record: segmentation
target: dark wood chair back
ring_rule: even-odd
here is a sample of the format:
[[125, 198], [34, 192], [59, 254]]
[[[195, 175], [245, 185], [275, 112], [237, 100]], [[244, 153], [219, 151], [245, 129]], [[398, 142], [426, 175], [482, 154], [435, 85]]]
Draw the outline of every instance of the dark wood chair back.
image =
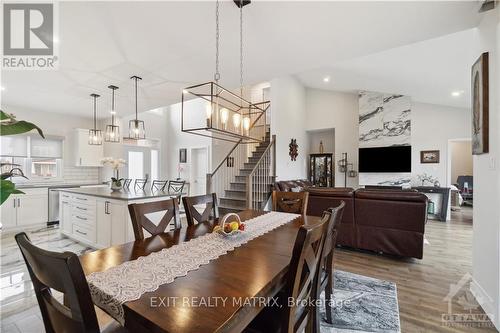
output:
[[168, 181], [158, 180], [153, 180], [152, 184], [151, 185], [151, 191], [164, 191], [166, 186], [168, 183]]
[[[135, 240], [142, 240], [145, 238], [143, 230], [144, 229], [152, 235], [156, 235], [165, 232], [166, 229], [170, 224], [173, 218], [174, 222], [174, 229], [181, 229], [181, 224], [178, 201], [175, 197], [171, 199], [153, 202], [143, 203], [129, 204], [128, 208], [131, 218], [134, 231]], [[157, 225], [154, 223], [145, 215], [148, 214], [165, 211], [165, 213]]]
[[325, 258], [331, 254], [335, 248], [336, 244], [336, 240], [338, 233], [338, 227], [341, 222], [345, 205], [346, 205], [344, 201], [340, 201], [342, 202], [338, 206], [334, 208], [330, 208], [323, 213], [323, 217], [329, 213], [330, 219], [328, 227], [327, 236], [325, 240], [325, 244], [323, 254], [323, 258]]
[[[292, 257], [289, 267], [287, 283], [285, 289], [285, 294], [286, 300], [290, 299], [299, 300], [307, 300], [314, 304], [316, 299], [317, 283], [317, 275], [320, 266], [328, 224], [330, 216], [326, 215], [321, 220], [321, 222], [313, 226], [302, 226], [299, 230], [294, 246]], [[284, 332], [300, 332], [305, 329], [307, 333], [312, 330], [312, 321], [315, 309], [312, 305], [306, 306], [288, 306], [284, 312], [286, 326]]]
[[129, 178], [125, 179], [123, 184], [123, 188], [128, 189], [130, 188], [130, 185], [132, 181], [132, 179], [127, 179]]
[[[341, 201], [338, 207], [328, 209], [323, 214], [322, 219], [328, 219], [328, 224], [326, 234], [325, 242], [319, 269], [319, 273], [317, 274], [316, 291], [316, 296], [318, 300], [322, 292], [325, 291], [325, 302], [326, 322], [331, 324], [333, 323], [332, 310], [332, 296], [334, 288], [334, 250], [336, 245], [336, 241], [338, 233], [338, 227], [342, 220], [343, 212], [346, 205], [344, 201]], [[318, 309], [315, 307], [312, 317], [312, 322], [314, 323], [313, 332], [316, 333], [320, 333], [320, 315]]]
[[[211, 218], [209, 217], [215, 218], [219, 217], [218, 207], [216, 193], [204, 195], [199, 196], [187, 197], [182, 198], [183, 203], [188, 225], [195, 225], [195, 221], [199, 223], [207, 221]], [[194, 206], [197, 205], [201, 205], [205, 203], [205, 208], [201, 215], [198, 211]]]
[[306, 215], [307, 213], [308, 200], [309, 192], [289, 192], [273, 191], [272, 198], [273, 207], [273, 211], [293, 213]]
[[136, 179], [134, 183], [134, 189], [135, 191], [140, 190], [144, 190], [147, 182], [148, 181], [147, 178], [145, 179]]
[[[46, 332], [50, 333], [57, 332], [91, 332], [96, 333], [100, 331], [94, 307], [87, 282], [79, 260], [76, 254], [69, 252], [60, 253], [44, 250], [33, 245], [27, 235], [23, 232], [14, 236], [21, 251], [27, 266], [39, 305]], [[60, 303], [52, 294], [51, 288], [64, 294], [65, 304]]]
[[178, 196], [176, 197], [180, 198], [185, 185], [185, 181], [182, 181], [170, 180], [168, 184], [168, 190], [167, 192]]

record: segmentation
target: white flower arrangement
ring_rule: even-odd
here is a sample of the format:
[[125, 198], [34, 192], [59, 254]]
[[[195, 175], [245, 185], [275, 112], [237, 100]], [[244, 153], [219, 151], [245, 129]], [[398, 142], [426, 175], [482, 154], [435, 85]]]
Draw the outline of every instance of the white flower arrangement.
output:
[[126, 161], [124, 159], [118, 158], [116, 159], [112, 157], [106, 157], [102, 159], [101, 160], [101, 164], [104, 166], [108, 166], [112, 168], [115, 172], [115, 177], [111, 178], [112, 182], [118, 186], [121, 186], [121, 182], [124, 178], [119, 178], [119, 169], [125, 165], [126, 165]]

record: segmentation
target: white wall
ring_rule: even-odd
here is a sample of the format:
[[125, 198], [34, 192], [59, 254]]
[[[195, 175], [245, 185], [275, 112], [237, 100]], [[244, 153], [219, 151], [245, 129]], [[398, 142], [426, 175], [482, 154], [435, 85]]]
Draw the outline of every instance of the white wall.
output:
[[[211, 148], [212, 142], [211, 138], [196, 135], [187, 133], [181, 131], [181, 104], [179, 103], [165, 108], [167, 123], [167, 132], [166, 157], [165, 162], [167, 166], [167, 177], [170, 179], [174, 179], [178, 177], [179, 156], [179, 148], [187, 148], [187, 163], [183, 165], [183, 169], [181, 176], [184, 179], [189, 179], [190, 175], [190, 162], [191, 164], [190, 148], [196, 148], [207, 147], [209, 159], [208, 164], [208, 170], [212, 170], [211, 159]], [[193, 100], [186, 102], [185, 112], [189, 112], [189, 107], [201, 107], [204, 111], [205, 102], [198, 100]]]
[[[448, 140], [470, 137], [470, 113], [468, 109], [412, 102], [412, 175], [415, 179], [417, 174], [425, 172], [437, 178], [442, 185], [447, 185], [447, 160]], [[314, 89], [307, 89], [306, 101], [307, 111], [306, 130], [314, 130], [328, 128], [335, 128], [335, 154], [336, 164], [342, 152], [347, 152], [349, 161], [353, 161], [357, 170], [358, 150], [358, 94], [350, 93], [336, 92]], [[441, 153], [441, 162], [437, 164], [420, 164], [420, 150], [434, 150], [439, 149]], [[336, 171], [336, 186], [343, 186], [343, 174]], [[348, 186], [358, 187], [358, 178], [348, 178]]]
[[472, 145], [470, 139], [465, 141], [454, 141], [450, 142], [449, 146], [450, 152], [450, 172], [451, 180], [450, 178], [452, 184], [456, 182], [458, 176], [465, 175], [473, 175]]
[[493, 320], [497, 328], [500, 329], [500, 290], [499, 286], [500, 276], [499, 229], [500, 219], [499, 209], [500, 197], [500, 178], [498, 162], [498, 158], [500, 151], [500, 139], [498, 133], [500, 129], [500, 103], [498, 97], [498, 92], [500, 88], [500, 7], [493, 11], [486, 12], [478, 28], [478, 38], [479, 42], [477, 55], [485, 51], [489, 51], [489, 94], [490, 98], [489, 103], [489, 154], [475, 155], [473, 159], [474, 171], [473, 262], [473, 274], [474, 282], [471, 287], [473, 292], [485, 311], [494, 315]]
[[[307, 177], [307, 156], [308, 144], [306, 130], [304, 125], [308, 116], [306, 109], [306, 90], [300, 82], [295, 78], [291, 76], [278, 78], [271, 81], [271, 103], [272, 107], [271, 116], [271, 134], [276, 134], [276, 164], [277, 180], [283, 180], [305, 178]], [[297, 139], [298, 149], [298, 155], [296, 161], [291, 161], [289, 154], [289, 144], [292, 138]]]
[[[470, 138], [471, 130], [470, 109], [458, 108], [414, 102], [412, 104], [412, 135], [411, 139], [412, 145], [412, 172], [413, 184], [420, 185], [415, 177], [419, 174], [426, 173], [437, 178], [442, 187], [448, 185], [448, 144], [450, 139]], [[440, 150], [440, 163], [436, 164], [420, 164], [420, 150]]]
[[[354, 163], [355, 168], [357, 171], [358, 151], [358, 95], [353, 93], [335, 92], [308, 88], [306, 96], [306, 110], [307, 115], [305, 124], [307, 130], [316, 130], [328, 128], [334, 128], [335, 132], [335, 154], [334, 158], [335, 162], [335, 183], [338, 188], [344, 186], [344, 174], [339, 172], [337, 163], [342, 153], [347, 152], [349, 161]], [[358, 187], [358, 178], [351, 178], [347, 177], [347, 187]]]

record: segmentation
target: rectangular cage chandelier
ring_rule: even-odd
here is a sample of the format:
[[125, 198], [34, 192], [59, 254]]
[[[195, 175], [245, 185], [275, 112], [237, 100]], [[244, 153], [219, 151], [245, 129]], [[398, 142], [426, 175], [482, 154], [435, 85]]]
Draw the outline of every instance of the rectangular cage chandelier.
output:
[[265, 101], [257, 103], [252, 103], [224, 88], [214, 82], [210, 81], [205, 83], [188, 87], [183, 90], [181, 106], [181, 131], [189, 133], [236, 143], [258, 143], [265, 140], [266, 132], [268, 126], [266, 113], [270, 106], [270, 101]]

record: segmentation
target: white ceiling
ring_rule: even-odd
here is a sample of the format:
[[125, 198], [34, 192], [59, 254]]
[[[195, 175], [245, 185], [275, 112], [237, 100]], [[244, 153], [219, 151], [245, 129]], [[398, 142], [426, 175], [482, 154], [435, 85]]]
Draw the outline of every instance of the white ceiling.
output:
[[[459, 107], [468, 107], [470, 103], [470, 69], [477, 56], [475, 49], [477, 38], [477, 29], [473, 28], [441, 37], [420, 42], [341, 62], [332, 66], [320, 68], [304, 72], [297, 75], [304, 85], [314, 88], [329, 90], [355, 92], [362, 90], [404, 94], [412, 97], [415, 101]], [[452, 92], [461, 92], [460, 96], [452, 96]], [[329, 77], [329, 82], [323, 82], [324, 77]]]
[[[179, 102], [181, 89], [190, 84], [212, 80], [214, 63], [214, 2], [61, 2], [59, 8], [60, 68], [56, 71], [2, 71], [1, 84], [5, 89], [2, 93], [2, 106], [13, 106], [68, 114], [91, 115], [91, 100], [88, 94], [96, 92], [104, 96], [100, 104], [100, 117], [105, 116], [110, 104], [110, 92], [106, 87], [111, 83], [119, 86], [117, 107], [120, 115], [133, 113], [133, 85], [129, 77], [133, 75], [143, 76], [139, 93], [139, 112]], [[341, 70], [358, 70], [364, 65], [356, 64], [360, 57], [471, 28], [478, 24], [477, 1], [463, 2], [272, 2], [254, 1], [244, 9], [245, 45], [245, 83], [250, 84], [266, 81], [282, 75], [305, 72], [309, 70], [330, 68], [342, 62]], [[237, 87], [239, 83], [238, 10], [231, 0], [221, 5], [221, 64], [222, 84], [230, 88]], [[434, 70], [425, 82], [433, 82], [448, 69], [444, 67], [442, 72]], [[376, 74], [375, 66], [365, 65], [366, 70]], [[407, 71], [405, 79], [411, 79], [412, 71]], [[378, 64], [385, 68], [390, 67], [379, 60]], [[348, 66], [350, 58], [354, 63]], [[398, 64], [405, 64], [400, 58]]]

